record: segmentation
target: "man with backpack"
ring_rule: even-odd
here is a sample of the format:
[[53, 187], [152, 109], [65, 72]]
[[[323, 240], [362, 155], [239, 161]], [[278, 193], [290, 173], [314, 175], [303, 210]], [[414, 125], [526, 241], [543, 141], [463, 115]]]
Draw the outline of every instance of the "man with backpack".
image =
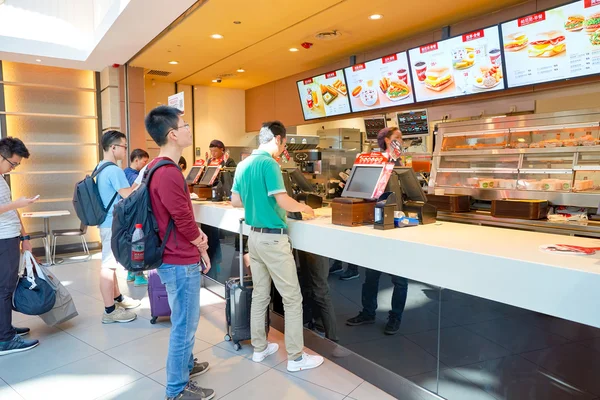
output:
[[100, 230], [102, 250], [102, 264], [100, 284], [100, 289], [105, 307], [105, 311], [102, 317], [102, 323], [123, 323], [130, 322], [136, 319], [137, 315], [129, 310], [138, 307], [141, 302], [121, 294], [116, 275], [118, 264], [111, 248], [113, 213], [114, 205], [122, 198], [128, 197], [134, 189], [130, 186], [123, 170], [117, 166], [117, 162], [128, 159], [126, 137], [122, 132], [111, 130], [103, 134], [101, 141], [104, 157], [97, 169], [108, 163], [109, 165], [103, 168], [96, 178], [97, 187], [104, 206], [107, 212], [106, 217], [99, 226]]
[[29, 328], [15, 328], [12, 324], [12, 304], [13, 294], [17, 284], [21, 250], [32, 250], [32, 246], [21, 222], [17, 210], [33, 204], [38, 198], [22, 198], [12, 201], [10, 188], [3, 176], [17, 168], [23, 159], [29, 158], [30, 154], [23, 142], [16, 138], [8, 137], [0, 140], [0, 356], [32, 349], [39, 344], [39, 340], [25, 340], [21, 337], [29, 333]]
[[[149, 177], [148, 189], [153, 213], [156, 219], [164, 247], [161, 266], [156, 270], [167, 291], [172, 323], [167, 364], [167, 379], [166, 392], [167, 400], [209, 400], [215, 396], [214, 390], [201, 388], [189, 379], [207, 371], [209, 366], [207, 362], [199, 363], [193, 357], [193, 349], [200, 313], [200, 298], [201, 274], [210, 271], [210, 261], [207, 254], [207, 239], [196, 224], [189, 193], [183, 174], [173, 160], [179, 160], [184, 149], [192, 145], [192, 134], [189, 126], [181, 117], [181, 112], [173, 107], [159, 106], [151, 111], [146, 117], [145, 124], [147, 131], [160, 148], [160, 155], [148, 165]], [[162, 161], [170, 162], [156, 170], [152, 168]], [[169, 231], [173, 220], [173, 232]]]

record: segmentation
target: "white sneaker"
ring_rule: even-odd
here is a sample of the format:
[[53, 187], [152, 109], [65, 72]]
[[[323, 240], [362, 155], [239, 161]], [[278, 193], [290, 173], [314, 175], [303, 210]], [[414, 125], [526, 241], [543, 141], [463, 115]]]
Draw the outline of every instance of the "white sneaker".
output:
[[139, 300], [133, 299], [127, 296], [123, 295], [123, 301], [121, 302], [116, 302], [117, 305], [127, 310], [136, 308], [140, 306], [141, 305], [141, 301]]
[[323, 364], [324, 360], [323, 356], [315, 355], [310, 355], [304, 352], [301, 361], [288, 361], [287, 368], [288, 372], [296, 372], [316, 368]]
[[262, 352], [258, 352], [254, 351], [252, 358], [253, 362], [261, 362], [269, 356], [276, 353], [279, 349], [279, 345], [276, 343], [268, 343], [268, 344], [267, 348], [263, 351]]

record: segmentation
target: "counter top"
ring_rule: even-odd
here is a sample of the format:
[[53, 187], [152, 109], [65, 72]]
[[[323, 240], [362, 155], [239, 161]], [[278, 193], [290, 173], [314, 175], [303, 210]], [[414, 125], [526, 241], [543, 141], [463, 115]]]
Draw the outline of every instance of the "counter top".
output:
[[[319, 209], [313, 221], [289, 221], [289, 234], [295, 248], [434, 285], [593, 326], [600, 327], [600, 314], [594, 310], [600, 302], [600, 255], [582, 256], [555, 254], [540, 251], [539, 246], [547, 244], [567, 244], [595, 247], [600, 244], [598, 240], [560, 235], [445, 222], [422, 226], [382, 231], [369, 226], [351, 228], [331, 224], [331, 209]], [[243, 210], [233, 208], [228, 204], [204, 202], [193, 202], [197, 222], [214, 226], [230, 231], [239, 232], [239, 220], [244, 214]], [[250, 232], [245, 225], [244, 233]]]

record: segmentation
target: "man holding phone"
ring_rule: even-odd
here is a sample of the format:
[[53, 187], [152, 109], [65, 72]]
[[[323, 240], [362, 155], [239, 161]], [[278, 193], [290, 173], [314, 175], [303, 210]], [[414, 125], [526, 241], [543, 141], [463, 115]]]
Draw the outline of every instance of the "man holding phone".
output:
[[[201, 274], [210, 271], [210, 260], [207, 254], [207, 238], [196, 224], [187, 185], [179, 167], [175, 164], [162, 166], [154, 172], [148, 188], [153, 212], [157, 221], [160, 235], [166, 243], [163, 255], [163, 264], [156, 270], [167, 291], [172, 324], [167, 361], [167, 379], [166, 392], [167, 400], [211, 400], [215, 395], [214, 390], [198, 387], [190, 378], [205, 373], [209, 367], [208, 363], [195, 361], [193, 351], [200, 313], [200, 298]], [[146, 117], [145, 124], [147, 131], [160, 148], [160, 153], [148, 166], [150, 171], [160, 160], [178, 161], [184, 149], [192, 145], [192, 134], [189, 126], [181, 117], [181, 112], [173, 107], [159, 106], [151, 111]], [[173, 232], [166, 238], [167, 227], [172, 219], [174, 223]]]
[[13, 353], [25, 351], [35, 347], [39, 344], [39, 340], [25, 340], [21, 337], [29, 333], [29, 328], [16, 328], [12, 326], [12, 297], [17, 284], [21, 251], [32, 250], [31, 244], [22, 224], [17, 210], [33, 204], [39, 197], [29, 198], [22, 197], [12, 202], [10, 187], [7, 183], [4, 176], [18, 167], [23, 159], [29, 158], [30, 154], [23, 142], [16, 138], [8, 137], [0, 140], [0, 288], [0, 356]]

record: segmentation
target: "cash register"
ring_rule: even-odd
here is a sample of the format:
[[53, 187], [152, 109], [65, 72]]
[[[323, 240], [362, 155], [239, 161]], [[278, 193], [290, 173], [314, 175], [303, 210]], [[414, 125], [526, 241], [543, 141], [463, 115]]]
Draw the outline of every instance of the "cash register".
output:
[[[282, 172], [284, 184], [288, 195], [297, 201], [302, 202], [314, 209], [322, 208], [323, 198], [310, 192], [315, 190], [312, 185], [305, 179], [302, 173], [299, 169], [284, 169]], [[299, 212], [288, 212], [287, 216], [291, 219], [302, 220], [302, 214]], [[295, 185], [297, 189], [293, 189]]]

